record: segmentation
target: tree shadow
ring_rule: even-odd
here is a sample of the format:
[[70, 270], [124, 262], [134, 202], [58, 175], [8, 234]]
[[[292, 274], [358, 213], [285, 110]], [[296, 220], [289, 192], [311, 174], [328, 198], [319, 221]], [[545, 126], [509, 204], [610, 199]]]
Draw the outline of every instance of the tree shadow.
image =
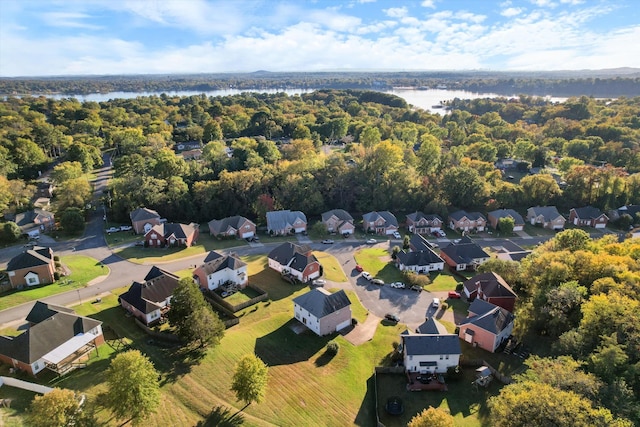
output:
[[306, 330], [297, 335], [292, 329], [292, 325], [298, 323], [296, 319], [291, 319], [280, 327], [272, 332], [257, 339], [254, 352], [265, 363], [269, 366], [274, 366], [291, 364], [307, 360], [320, 351], [335, 335], [331, 335], [322, 337], [316, 336], [312, 331]]
[[321, 367], [327, 365], [336, 355], [336, 353], [331, 352], [327, 350], [325, 350], [325, 352], [316, 359], [314, 363], [316, 367]]
[[175, 382], [183, 376], [191, 372], [193, 366], [200, 364], [206, 355], [208, 349], [204, 348], [180, 347], [172, 349], [167, 352], [167, 356], [171, 362], [168, 366], [168, 369], [161, 371], [161, 378], [160, 385], [163, 386], [169, 383]]
[[375, 402], [375, 374], [373, 374], [366, 380], [367, 390], [353, 424], [359, 426], [367, 426], [376, 425]]
[[244, 424], [244, 419], [243, 415], [239, 413], [232, 414], [228, 407], [216, 406], [210, 412], [205, 420], [197, 423], [195, 427], [238, 427]]

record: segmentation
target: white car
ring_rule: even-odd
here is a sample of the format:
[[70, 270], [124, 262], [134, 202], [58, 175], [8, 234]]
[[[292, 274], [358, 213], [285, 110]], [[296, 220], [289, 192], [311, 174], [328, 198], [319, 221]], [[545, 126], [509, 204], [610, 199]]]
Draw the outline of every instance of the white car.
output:
[[111, 227], [106, 230], [106, 231], [108, 234], [118, 232], [120, 231], [120, 228], [118, 227]]
[[440, 299], [438, 298], [434, 298], [432, 304], [433, 307], [437, 309], [438, 308], [440, 307]]
[[372, 275], [368, 272], [364, 271], [363, 273], [362, 271], [362, 278], [363, 276], [366, 280], [370, 280], [372, 279]]
[[365, 243], [370, 244], [376, 244], [378, 241], [375, 239], [369, 239], [365, 241], [367, 242]]
[[122, 225], [121, 227], [120, 225], [120, 230], [123, 231], [128, 231], [132, 230], [132, 226], [126, 225]]
[[322, 279], [316, 279], [312, 281], [312, 285], [315, 286], [324, 286], [326, 283], [326, 281]]
[[400, 233], [396, 231], [394, 232], [393, 233], [393, 237], [397, 239], [401, 239], [402, 237]]
[[390, 284], [390, 287], [399, 289], [403, 289], [405, 288], [405, 284], [401, 282], [394, 282]]

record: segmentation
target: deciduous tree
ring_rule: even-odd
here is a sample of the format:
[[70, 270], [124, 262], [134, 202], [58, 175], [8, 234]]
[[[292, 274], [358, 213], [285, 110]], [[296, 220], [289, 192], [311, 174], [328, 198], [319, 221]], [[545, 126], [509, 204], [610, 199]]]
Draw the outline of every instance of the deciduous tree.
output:
[[80, 400], [73, 391], [68, 389], [55, 388], [50, 392], [43, 395], [37, 395], [32, 402], [27, 417], [29, 425], [41, 427], [62, 427], [66, 426], [83, 427], [91, 427], [96, 425], [96, 421], [86, 406], [81, 407]]
[[429, 408], [425, 409], [420, 413], [414, 416], [407, 425], [407, 427], [454, 427], [454, 418], [447, 412], [442, 409], [429, 406]]
[[253, 354], [247, 354], [237, 362], [231, 386], [231, 390], [235, 392], [237, 399], [245, 402], [245, 408], [254, 402], [260, 403], [266, 392], [268, 376], [268, 367], [262, 360]]

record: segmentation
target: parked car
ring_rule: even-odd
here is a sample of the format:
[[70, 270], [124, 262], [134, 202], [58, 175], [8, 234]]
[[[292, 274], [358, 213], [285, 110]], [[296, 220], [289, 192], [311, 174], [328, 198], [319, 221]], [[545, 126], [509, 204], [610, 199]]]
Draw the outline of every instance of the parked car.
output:
[[397, 239], [401, 239], [402, 238], [401, 234], [397, 231], [393, 232], [393, 237]]
[[110, 234], [111, 233], [119, 232], [120, 230], [120, 228], [118, 227], [111, 227], [107, 229], [106, 232]]
[[417, 292], [420, 292], [424, 289], [421, 286], [417, 285], [412, 285], [410, 289]]
[[375, 279], [371, 280], [371, 282], [372, 284], [380, 286], [384, 286], [384, 281], [380, 279]]
[[439, 308], [440, 306], [440, 299], [438, 298], [434, 298], [432, 302], [432, 306], [435, 308]]
[[365, 241], [367, 242], [365, 243], [370, 244], [376, 244], [378, 241], [375, 239], [369, 239]]
[[32, 241], [34, 240], [30, 241], [26, 244], [23, 246], [26, 248], [32, 248], [36, 246], [36, 241]]
[[355, 266], [355, 270], [358, 272], [363, 272], [363, 267], [361, 265], [358, 264]]
[[443, 230], [439, 229], [438, 230], [434, 230], [432, 233], [435, 237], [439, 237], [443, 238], [446, 237], [446, 233]]
[[398, 323], [400, 320], [397, 314], [388, 313], [386, 314], [385, 315], [385, 319], [393, 322]]
[[453, 299], [460, 299], [461, 297], [460, 293], [456, 291], [449, 291], [448, 294], [448, 298]]
[[135, 244], [135, 246], [144, 246], [144, 243], [146, 242], [142, 241], [136, 241]]
[[368, 272], [364, 271], [362, 273], [362, 277], [363, 277], [368, 280], [371, 280], [372, 279], [372, 275]]
[[120, 231], [128, 231], [132, 230], [132, 226], [126, 225], [121, 225], [120, 227]]
[[405, 288], [405, 284], [401, 282], [394, 282], [390, 284], [390, 287], [399, 289], [403, 289]]
[[326, 244], [333, 244], [334, 242], [334, 240], [330, 239], [325, 239], [321, 241], [321, 243]]
[[312, 281], [312, 285], [315, 286], [324, 286], [326, 283], [327, 282], [323, 279], [316, 279]]

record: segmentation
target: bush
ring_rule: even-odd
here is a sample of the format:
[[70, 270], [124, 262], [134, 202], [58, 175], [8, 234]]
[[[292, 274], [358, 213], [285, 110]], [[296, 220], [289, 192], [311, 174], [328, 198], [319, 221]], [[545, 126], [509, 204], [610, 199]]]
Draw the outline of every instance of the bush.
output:
[[54, 263], [56, 268], [61, 268], [61, 262], [59, 261], [55, 261], [55, 263]]
[[327, 345], [326, 350], [327, 354], [334, 356], [338, 353], [339, 349], [339, 345], [338, 343], [334, 341], [330, 341]]
[[55, 273], [54, 271], [54, 280], [57, 281], [60, 279], [60, 273], [56, 271]]
[[403, 277], [404, 281], [410, 285], [417, 285], [423, 287], [432, 283], [428, 275], [418, 274], [414, 272], [408, 270], [403, 272]]
[[54, 261], [59, 262], [57, 261], [61, 261], [60, 260], [59, 256], [55, 255], [54, 257]]

